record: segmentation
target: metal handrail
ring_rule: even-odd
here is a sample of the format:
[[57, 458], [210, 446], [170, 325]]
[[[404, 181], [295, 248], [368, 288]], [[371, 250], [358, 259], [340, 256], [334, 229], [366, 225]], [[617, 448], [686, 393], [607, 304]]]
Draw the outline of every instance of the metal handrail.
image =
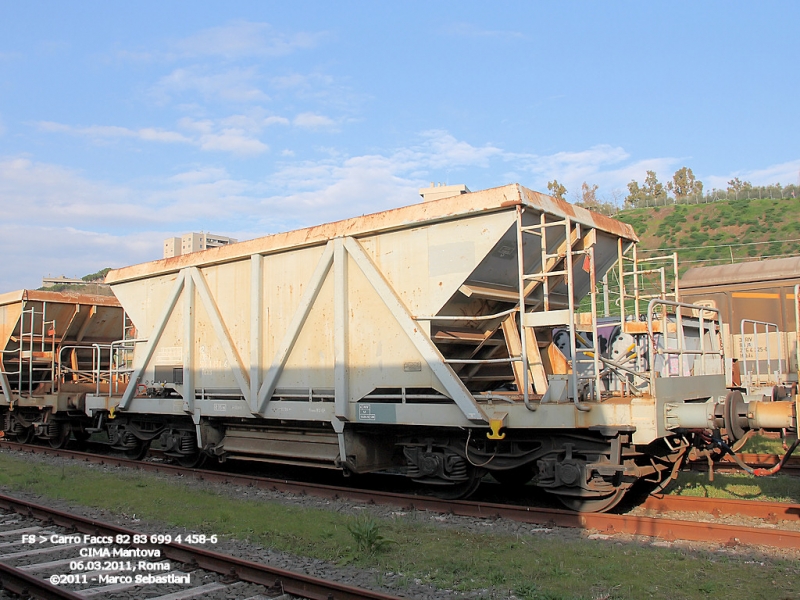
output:
[[[719, 350], [705, 350], [705, 331], [718, 331], [721, 314], [718, 308], [706, 307], [700, 307], [698, 318], [700, 350], [690, 350], [685, 348], [683, 316], [680, 310], [675, 310], [676, 324], [676, 336], [677, 348], [669, 348], [669, 340], [666, 310], [661, 310], [662, 333], [664, 341], [664, 348], [656, 348], [654, 340], [653, 317], [655, 313], [654, 308], [657, 304], [665, 307], [682, 308], [697, 310], [697, 305], [663, 299], [651, 299], [648, 304], [647, 319], [648, 333], [653, 349], [654, 354], [662, 355], [678, 355], [681, 359], [681, 367], [683, 355], [699, 355], [703, 357], [700, 363], [702, 374], [706, 374], [707, 369], [706, 360], [707, 356], [718, 356], [723, 360], [724, 354], [722, 346], [718, 344]], [[705, 312], [716, 313], [717, 319], [706, 319]], [[651, 380], [654, 386], [656, 371], [653, 364], [651, 375]], [[711, 343], [713, 347], [714, 339], [720, 340], [712, 337]], [[669, 369], [666, 376], [670, 376]]]
[[795, 341], [796, 353], [796, 364], [798, 371], [798, 381], [800, 381], [800, 284], [796, 284], [794, 287], [794, 297], [795, 319], [796, 337]]
[[478, 321], [491, 320], [505, 316], [519, 311], [519, 307], [515, 307], [501, 312], [488, 315], [464, 316], [465, 315], [451, 316], [442, 315], [426, 316], [418, 316], [412, 317], [417, 321]]
[[[742, 319], [740, 322], [742, 365], [743, 372], [747, 373], [747, 360], [745, 350], [745, 324], [748, 323], [753, 326], [753, 342], [755, 350], [756, 379], [760, 380], [761, 375], [760, 368], [759, 343], [759, 338], [758, 325], [764, 326], [764, 332], [766, 339], [766, 346], [768, 377], [773, 375], [771, 364], [770, 337], [770, 329], [774, 327], [774, 333], [779, 334], [779, 328], [777, 324], [749, 319]], [[778, 375], [783, 374], [782, 347], [781, 338], [778, 334]]]
[[[137, 338], [133, 339], [126, 339], [114, 341], [110, 345], [111, 350], [109, 358], [109, 390], [108, 397], [111, 398], [114, 390], [113, 382], [119, 385], [120, 376], [134, 372], [135, 368], [120, 368], [118, 364], [114, 362], [115, 352], [114, 350], [116, 346], [119, 351], [132, 352], [137, 344], [147, 342], [149, 338]], [[129, 348], [125, 346], [130, 346]]]
[[451, 358], [445, 359], [445, 362], [453, 364], [498, 364], [516, 362], [522, 361], [522, 357], [506, 357], [508, 358], [484, 359], [467, 359]]
[[[100, 391], [100, 385], [102, 378], [101, 367], [102, 351], [111, 349], [110, 344], [102, 344], [92, 343], [94, 344], [61, 346], [58, 353], [57, 369], [59, 388], [62, 381], [64, 367], [62, 354], [66, 350], [92, 349], [92, 367], [89, 373], [91, 377], [91, 382], [96, 384], [96, 394], [99, 395]], [[70, 369], [71, 373], [79, 375], [87, 373], [87, 371], [75, 370]]]

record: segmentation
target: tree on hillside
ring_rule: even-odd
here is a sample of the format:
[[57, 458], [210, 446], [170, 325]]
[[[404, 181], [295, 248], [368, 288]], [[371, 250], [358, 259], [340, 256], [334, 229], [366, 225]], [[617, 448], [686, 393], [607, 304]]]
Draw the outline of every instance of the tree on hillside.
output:
[[737, 177], [736, 177], [728, 182], [727, 192], [737, 193], [749, 190], [752, 188], [752, 184], [747, 181], [742, 181]]
[[657, 203], [660, 201], [666, 202], [667, 193], [663, 185], [659, 182], [655, 171], [648, 170], [647, 173], [644, 184], [644, 190], [645, 196], [649, 199], [651, 199]]
[[584, 207], [588, 208], [595, 207], [599, 204], [596, 193], [598, 189], [598, 185], [594, 184], [590, 187], [587, 182], [583, 182], [581, 189], [581, 202]]
[[548, 182], [547, 187], [551, 195], [564, 201], [567, 189], [556, 180]]
[[686, 167], [681, 168], [673, 174], [673, 181], [667, 183], [667, 190], [673, 194], [677, 201], [690, 196], [697, 196], [702, 195], [703, 189], [703, 185], [701, 181], [697, 180], [691, 169]]
[[628, 196], [625, 197], [624, 202], [624, 208], [634, 208], [645, 205], [646, 200], [646, 196], [644, 191], [636, 180], [633, 180], [627, 184], [629, 192]]
[[617, 210], [616, 205], [611, 202], [606, 201], [597, 197], [597, 191], [599, 187], [597, 184], [589, 185], [586, 181], [582, 184], [580, 194], [574, 193], [575, 201], [575, 205], [606, 215], [613, 215]]
[[89, 274], [82, 277], [82, 280], [88, 282], [104, 281], [105, 277], [111, 269], [109, 266], [95, 273]]

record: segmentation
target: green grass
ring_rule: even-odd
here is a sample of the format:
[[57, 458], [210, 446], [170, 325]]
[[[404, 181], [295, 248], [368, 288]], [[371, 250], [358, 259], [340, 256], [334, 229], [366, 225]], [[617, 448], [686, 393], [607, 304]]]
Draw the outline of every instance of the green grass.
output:
[[781, 439], [759, 435], [754, 435], [744, 445], [741, 450], [742, 453], [765, 454], [771, 454], [782, 455], [786, 453]]
[[383, 580], [383, 573], [401, 573], [400, 584], [415, 579], [443, 588], [463, 591], [481, 590], [484, 598], [507, 598], [512, 592], [522, 599], [704, 599], [714, 596], [796, 598], [798, 567], [793, 562], [761, 557], [740, 558], [729, 554], [658, 548], [636, 543], [564, 539], [556, 535], [524, 533], [530, 527], [522, 525], [518, 535], [493, 535], [490, 522], [484, 534], [427, 525], [428, 513], [413, 513], [390, 520], [375, 519], [370, 537], [396, 541], [360, 551], [351, 530], [363, 529], [363, 521], [332, 511], [293, 508], [277, 503], [252, 500], [194, 489], [191, 485], [144, 474], [107, 474], [88, 466], [56, 467], [24, 461], [0, 452], [0, 483], [5, 489], [30, 491], [46, 498], [57, 498], [78, 504], [252, 542], [283, 551], [335, 562], [349, 561], [358, 566], [376, 568], [376, 584]]
[[713, 482], [709, 481], [707, 473], [685, 472], [680, 474], [676, 483], [667, 492], [674, 495], [728, 499], [756, 500], [782, 502], [800, 503], [800, 480], [796, 477], [781, 475], [777, 475], [769, 477], [754, 477], [743, 473], [739, 474], [715, 474]]

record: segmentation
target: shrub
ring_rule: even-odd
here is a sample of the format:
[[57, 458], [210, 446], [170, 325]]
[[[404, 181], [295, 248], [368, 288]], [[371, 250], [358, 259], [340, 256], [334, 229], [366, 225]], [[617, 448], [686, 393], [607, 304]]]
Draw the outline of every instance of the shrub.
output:
[[359, 517], [351, 524], [347, 526], [348, 530], [354, 538], [358, 552], [365, 554], [371, 555], [384, 550], [390, 545], [397, 542], [383, 536], [380, 530], [380, 526], [372, 519], [368, 517]]

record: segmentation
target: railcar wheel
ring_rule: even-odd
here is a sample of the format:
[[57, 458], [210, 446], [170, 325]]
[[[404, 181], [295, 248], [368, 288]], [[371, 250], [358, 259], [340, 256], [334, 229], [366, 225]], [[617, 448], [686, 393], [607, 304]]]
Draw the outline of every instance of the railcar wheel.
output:
[[60, 425], [57, 437], [49, 438], [48, 441], [51, 448], [58, 449], [62, 449], [67, 446], [70, 440], [71, 430], [70, 426], [65, 424]]
[[174, 461], [181, 466], [185, 468], [201, 468], [206, 461], [207, 455], [204, 453], [199, 452], [194, 454], [175, 457]]
[[595, 513], [607, 512], [616, 506], [622, 499], [625, 495], [627, 488], [619, 488], [610, 495], [598, 498], [594, 497], [570, 496], [557, 494], [558, 500], [567, 508], [576, 512]]
[[532, 480], [535, 474], [535, 469], [532, 464], [528, 464], [506, 470], [491, 472], [492, 477], [501, 484], [508, 487], [522, 487]]
[[143, 441], [137, 441], [136, 446], [128, 449], [125, 449], [123, 453], [126, 458], [133, 460], [142, 460], [146, 456], [149, 449], [150, 443]]
[[431, 489], [432, 495], [444, 500], [454, 500], [465, 499], [472, 495], [477, 490], [480, 485], [483, 473], [480, 469], [471, 469], [467, 480], [462, 482], [454, 483], [428, 484]]
[[28, 427], [24, 427], [21, 432], [17, 433], [16, 438], [16, 442], [23, 444], [28, 444], [32, 442], [35, 436], [35, 431], [33, 426]]

